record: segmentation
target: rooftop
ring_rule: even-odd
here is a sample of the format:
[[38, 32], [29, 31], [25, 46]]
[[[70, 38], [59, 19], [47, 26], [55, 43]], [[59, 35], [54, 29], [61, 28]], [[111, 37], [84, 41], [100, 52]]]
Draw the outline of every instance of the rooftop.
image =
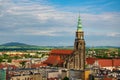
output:
[[63, 55], [68, 55], [73, 53], [73, 50], [69, 50], [61, 49], [55, 49], [51, 50], [50, 54], [54, 54]]

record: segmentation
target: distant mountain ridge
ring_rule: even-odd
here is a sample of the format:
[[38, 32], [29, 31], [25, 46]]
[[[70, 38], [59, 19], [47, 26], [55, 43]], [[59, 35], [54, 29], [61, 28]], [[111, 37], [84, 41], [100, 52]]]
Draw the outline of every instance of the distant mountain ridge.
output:
[[102, 48], [100, 49], [109, 48], [120, 48], [119, 46], [93, 46], [95, 47], [91, 46], [87, 46], [87, 48]]
[[16, 42], [9, 42], [11, 43], [7, 43], [0, 45], [1, 46], [32, 46], [27, 44]]
[[[43, 46], [31, 45], [23, 43], [17, 42], [10, 42], [8, 43], [2, 44], [0, 45], [0, 49], [8, 48], [12, 49], [10, 48], [42, 48], [40, 47], [45, 48], [57, 48], [60, 49], [58, 48], [63, 49], [73, 49], [75, 47], [73, 46]], [[102, 48], [100, 49], [107, 48], [120, 48], [120, 47], [114, 46], [93, 46], [95, 47], [90, 46], [86, 46], [86, 48]]]
[[11, 43], [7, 43], [0, 45], [0, 51], [19, 51], [32, 50], [37, 50], [41, 49], [41, 47], [34, 45], [30, 45], [22, 43], [16, 42], [9, 42]]

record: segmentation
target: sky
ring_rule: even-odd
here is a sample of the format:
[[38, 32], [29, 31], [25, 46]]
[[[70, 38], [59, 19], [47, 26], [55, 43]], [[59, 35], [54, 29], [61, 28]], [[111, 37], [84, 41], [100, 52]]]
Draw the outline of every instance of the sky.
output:
[[17, 42], [29, 44], [33, 45], [46, 46], [73, 46], [74, 44], [75, 37], [75, 33], [77, 29], [77, 22], [79, 14], [80, 12], [80, 15], [84, 32], [85, 41], [87, 46], [120, 46], [120, 0], [0, 0], [0, 44], [2, 44], [10, 42]]

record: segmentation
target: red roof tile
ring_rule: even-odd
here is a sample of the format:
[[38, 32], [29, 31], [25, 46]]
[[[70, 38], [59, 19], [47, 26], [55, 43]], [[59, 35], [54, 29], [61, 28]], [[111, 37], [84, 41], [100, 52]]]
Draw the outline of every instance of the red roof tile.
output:
[[90, 65], [94, 64], [94, 62], [98, 59], [96, 58], [86, 58], [86, 60], [87, 64], [91, 64]]
[[43, 62], [46, 64], [53, 64], [51, 65], [62, 64], [64, 61], [60, 58], [59, 54], [58, 56], [50, 55], [46, 61]]
[[6, 68], [10, 68], [14, 69], [18, 68], [14, 65], [4, 64], [0, 64], [0, 69]]
[[110, 59], [99, 59], [97, 60], [99, 65], [102, 67], [111, 67], [112, 65], [112, 60]]
[[92, 65], [96, 62], [94, 61], [98, 61], [98, 64], [102, 67], [114, 67], [112, 66], [116, 67], [120, 66], [120, 59], [103, 59], [91, 58], [87, 58], [86, 60], [87, 64], [91, 64]]
[[73, 53], [73, 50], [67, 50], [57, 49], [53, 49], [50, 53], [50, 54], [54, 54], [63, 55], [68, 55]]
[[120, 59], [113, 59], [113, 65], [116, 67], [120, 66]]
[[113, 78], [104, 78], [104, 80], [113, 80]]
[[26, 62], [30, 62], [30, 60], [12, 60], [12, 62], [19, 63], [25, 61]]
[[31, 67], [33, 68], [37, 68], [43, 66], [47, 66], [47, 64], [40, 63], [42, 64], [32, 64]]
[[47, 78], [47, 80], [60, 80], [57, 78]]

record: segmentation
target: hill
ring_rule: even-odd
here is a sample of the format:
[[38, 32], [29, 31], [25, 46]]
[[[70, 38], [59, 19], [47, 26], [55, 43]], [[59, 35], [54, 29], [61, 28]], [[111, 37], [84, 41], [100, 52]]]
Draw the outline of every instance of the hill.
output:
[[0, 51], [4, 51], [9, 50], [7, 51], [20, 50], [36, 50], [41, 48], [41, 47], [33, 45], [23, 44], [25, 43], [13, 42], [9, 42], [11, 43], [7, 43], [0, 45]]
[[31, 46], [23, 43], [15, 42], [9, 42], [11, 43], [7, 43], [0, 45], [1, 46], [7, 46], [5, 47], [10, 46]]
[[120, 48], [119, 46], [96, 46], [94, 47], [90, 47], [93, 48], [103, 49], [114, 48]]
[[[72, 49], [75, 47], [71, 46], [42, 46], [30, 45], [22, 43], [16, 42], [9, 42], [11, 43], [7, 43], [0, 45], [0, 51], [11, 51], [15, 50], [16, 51], [21, 50], [19, 51], [30, 50], [45, 50], [58, 49]], [[119, 48], [120, 50], [120, 47], [110, 46], [97, 46], [93, 47], [87, 46], [86, 49], [94, 48], [95, 49], [102, 49], [115, 48]]]

